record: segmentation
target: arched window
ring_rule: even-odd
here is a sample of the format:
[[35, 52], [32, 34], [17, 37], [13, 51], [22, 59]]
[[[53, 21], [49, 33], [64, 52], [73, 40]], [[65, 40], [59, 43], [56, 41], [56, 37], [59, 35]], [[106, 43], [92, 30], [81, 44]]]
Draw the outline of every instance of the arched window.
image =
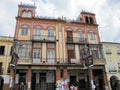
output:
[[90, 19], [90, 24], [93, 24], [93, 20], [91, 16]]
[[84, 37], [83, 31], [81, 30], [79, 30], [78, 33], [80, 39], [83, 39]]
[[91, 40], [95, 40], [95, 35], [93, 31], [90, 31], [89, 34], [89, 36]]
[[54, 35], [54, 33], [53, 28], [49, 28], [48, 31], [48, 37], [53, 37]]
[[36, 27], [34, 33], [35, 36], [40, 36], [41, 34], [41, 28], [40, 27]]
[[28, 11], [27, 14], [28, 17], [32, 17], [32, 15], [31, 11]]
[[24, 10], [22, 13], [22, 17], [27, 17], [27, 11]]
[[85, 18], [86, 23], [89, 24], [89, 21], [87, 15]]
[[22, 28], [21, 33], [21, 35], [27, 35], [28, 33], [28, 28], [25, 24]]

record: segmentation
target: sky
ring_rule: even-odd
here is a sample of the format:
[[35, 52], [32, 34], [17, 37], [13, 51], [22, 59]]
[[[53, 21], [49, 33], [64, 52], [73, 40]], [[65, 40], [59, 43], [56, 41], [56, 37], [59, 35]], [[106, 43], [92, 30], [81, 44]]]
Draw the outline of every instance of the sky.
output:
[[55, 18], [60, 17], [66, 17], [69, 19], [77, 19], [78, 16], [82, 10], [89, 12], [95, 13], [96, 15], [97, 24], [99, 25], [98, 27], [101, 41], [108, 42], [119, 42], [120, 44], [120, 0], [1, 0], [0, 5], [0, 36], [9, 36], [13, 37], [14, 35], [16, 21], [15, 17], [17, 16], [18, 10], [18, 6], [20, 3], [21, 2], [27, 4], [34, 4], [35, 2], [36, 8], [36, 15], [41, 16], [52, 17], [54, 16]]

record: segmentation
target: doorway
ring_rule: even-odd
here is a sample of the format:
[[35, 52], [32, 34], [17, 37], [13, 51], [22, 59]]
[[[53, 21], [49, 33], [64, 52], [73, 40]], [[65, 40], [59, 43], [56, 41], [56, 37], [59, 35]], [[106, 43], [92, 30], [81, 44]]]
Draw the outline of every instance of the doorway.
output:
[[73, 85], [71, 84], [76, 85], [77, 84], [76, 80], [76, 76], [70, 76], [70, 85]]
[[112, 90], [119, 90], [119, 81], [118, 77], [114, 76], [113, 75], [110, 79], [110, 82]]
[[40, 84], [40, 90], [46, 90], [46, 73], [40, 73], [40, 82], [39, 80]]
[[36, 90], [36, 73], [32, 73], [32, 79], [31, 88], [32, 90]]

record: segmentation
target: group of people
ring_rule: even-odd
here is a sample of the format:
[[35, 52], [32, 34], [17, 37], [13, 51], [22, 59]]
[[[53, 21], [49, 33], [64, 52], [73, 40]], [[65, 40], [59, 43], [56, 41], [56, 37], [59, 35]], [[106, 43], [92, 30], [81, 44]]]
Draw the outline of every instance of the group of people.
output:
[[70, 86], [70, 90], [78, 90], [78, 87], [75, 85], [71, 84]]

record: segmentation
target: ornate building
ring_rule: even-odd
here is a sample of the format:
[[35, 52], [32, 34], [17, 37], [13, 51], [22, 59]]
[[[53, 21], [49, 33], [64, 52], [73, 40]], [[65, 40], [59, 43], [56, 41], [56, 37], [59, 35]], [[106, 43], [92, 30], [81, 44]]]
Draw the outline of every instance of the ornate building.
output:
[[[79, 90], [82, 90], [86, 88], [94, 88], [94, 85], [101, 90], [105, 89], [108, 90], [108, 85], [106, 77], [105, 68], [105, 59], [103, 59], [102, 50], [98, 29], [98, 25], [96, 21], [95, 14], [88, 12], [82, 11], [76, 20], [68, 20], [65, 18], [60, 18], [40, 17], [36, 17], [35, 12], [36, 7], [31, 5], [27, 5], [21, 4], [22, 5], [18, 5], [18, 14], [16, 18], [16, 25], [14, 41], [15, 52], [18, 53], [19, 59], [17, 63], [17, 65], [15, 75], [16, 85], [19, 87], [22, 81], [24, 85], [24, 88], [35, 90], [57, 90], [57, 88], [64, 88], [67, 90], [69, 87], [69, 85], [73, 84], [78, 86]], [[12, 67], [11, 69], [11, 78], [15, 77], [14, 76], [14, 71]], [[92, 60], [92, 64], [89, 68], [88, 66], [88, 61]], [[60, 83], [60, 82], [64, 83], [64, 85]]]
[[11, 55], [13, 43], [13, 37], [0, 36], [0, 86], [1, 88], [2, 79], [4, 81], [4, 85], [3, 90], [8, 90], [9, 82], [9, 75], [10, 73], [9, 64], [11, 60], [11, 57], [12, 53]]

